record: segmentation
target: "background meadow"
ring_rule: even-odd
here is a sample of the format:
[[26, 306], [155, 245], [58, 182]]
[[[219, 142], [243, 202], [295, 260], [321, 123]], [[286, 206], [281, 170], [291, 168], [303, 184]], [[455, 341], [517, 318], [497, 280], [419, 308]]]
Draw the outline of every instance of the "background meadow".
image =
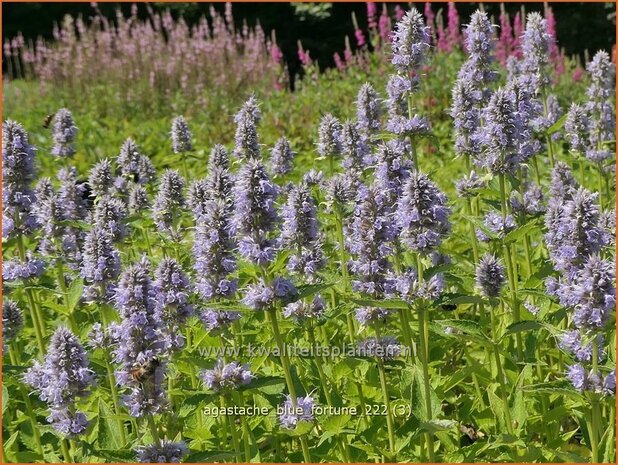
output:
[[[275, 34], [265, 34], [259, 26], [234, 26], [231, 6], [191, 24], [161, 9], [139, 17], [136, 9], [109, 19], [94, 8], [90, 18], [66, 18], [46, 43], [17, 38], [4, 42], [3, 105], [3, 458], [8, 462], [60, 461], [231, 462], [529, 461], [542, 462], [615, 462], [615, 213], [614, 54], [565, 55], [555, 40], [556, 23], [549, 6], [539, 15], [459, 16], [454, 4], [407, 14], [400, 6], [370, 5], [333, 59], [334, 67], [323, 70], [303, 43], [295, 44], [302, 71], [292, 76]], [[348, 347], [356, 351], [336, 356], [291, 353], [281, 350], [286, 344], [295, 348]], [[206, 412], [231, 406], [262, 406], [269, 414], [215, 416]], [[332, 407], [332, 414], [319, 414], [315, 406]]]

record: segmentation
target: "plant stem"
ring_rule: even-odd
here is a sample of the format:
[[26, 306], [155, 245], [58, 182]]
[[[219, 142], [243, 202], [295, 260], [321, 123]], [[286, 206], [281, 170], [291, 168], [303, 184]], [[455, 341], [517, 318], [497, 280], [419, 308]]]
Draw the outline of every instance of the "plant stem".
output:
[[[418, 164], [413, 136], [410, 136], [410, 154], [413, 165], [414, 170], [420, 171], [420, 168]], [[408, 109], [408, 115], [409, 119], [413, 119], [412, 93], [408, 93], [407, 99]]]
[[[315, 363], [325, 397], [329, 406], [333, 408], [334, 404], [325, 374], [322, 367], [322, 360], [315, 361]], [[337, 441], [338, 447], [345, 461], [350, 463], [349, 448], [347, 442], [343, 439], [341, 434], [337, 434]], [[314, 329], [312, 325], [309, 325], [307, 330], [312, 348], [317, 346]], [[332, 389], [335, 389], [334, 385]]]
[[[19, 383], [19, 391], [23, 398], [27, 413], [31, 422], [34, 438], [38, 452], [43, 459], [43, 452], [41, 440], [41, 435], [35, 413], [34, 413], [30, 399], [27, 392], [22, 383]], [[9, 356], [12, 364], [16, 366], [21, 366], [21, 361], [20, 352], [15, 341], [11, 341], [9, 351]]]
[[379, 372], [380, 382], [383, 393], [383, 395], [386, 411], [387, 428], [388, 432], [389, 447], [391, 454], [395, 455], [395, 443], [394, 422], [392, 412], [390, 405], [390, 401], [388, 391], [385, 371], [383, 362], [381, 358], [377, 357], [377, 363]]
[[[506, 260], [507, 266], [507, 271], [510, 294], [511, 294], [513, 319], [515, 323], [520, 322], [520, 310], [517, 295], [516, 276], [511, 254], [511, 249], [510, 245], [503, 242], [503, 254]], [[506, 191], [504, 174], [500, 174], [499, 177], [501, 203], [502, 207], [502, 216], [504, 220], [507, 217], [508, 213], [506, 198]], [[516, 344], [518, 361], [523, 359], [523, 342], [519, 331], [516, 335]]]
[[[599, 401], [597, 393], [592, 392], [589, 397], [590, 397], [591, 406], [590, 427], [589, 431], [591, 451], [592, 456], [591, 461], [593, 463], [599, 463], [599, 451], [598, 449], [600, 432], [601, 430], [599, 410]], [[599, 348], [597, 336], [594, 336], [592, 342], [592, 373], [599, 375], [598, 364]]]
[[[243, 444], [244, 448], [245, 462], [249, 463], [251, 460], [251, 452], [249, 438], [250, 440], [250, 431], [248, 423], [245, 415], [241, 415], [241, 422], [243, 433]], [[244, 395], [242, 389], [239, 394], [241, 405], [245, 405]]]
[[[41, 316], [32, 291], [29, 285], [31, 283], [26, 279], [25, 284], [26, 296], [28, 301], [31, 318], [33, 322], [33, 326], [35, 330], [35, 334], [39, 348], [39, 357], [43, 357], [45, 350], [44, 338], [45, 334], [44, 327]], [[23, 236], [20, 232], [17, 236], [17, 244], [20, 261], [25, 262], [26, 256], [25, 246], [23, 240]]]
[[67, 441], [64, 437], [60, 439], [61, 450], [63, 455], [65, 459], [65, 463], [73, 463], [73, 459], [70, 454]]
[[[513, 427], [510, 414], [510, 410], [508, 400], [508, 393], [505, 382], [505, 377], [500, 356], [497, 340], [498, 335], [497, 332], [497, 327], [495, 313], [495, 306], [490, 304], [491, 318], [492, 342], [498, 379], [500, 386], [500, 395], [502, 400], [505, 413], [505, 420], [508, 434], [513, 434]], [[502, 308], [504, 308], [504, 303], [501, 301]]]
[[161, 442], [159, 433], [153, 417], [152, 415], [148, 415], [146, 416], [149, 429], [157, 446], [159, 447], [161, 446]]
[[[291, 373], [288, 355], [280, 333], [277, 317], [276, 310], [275, 308], [270, 308], [266, 313], [270, 320], [274, 335], [280, 354], [280, 360], [284, 371], [284, 375], [290, 396], [293, 408], [296, 409], [297, 403], [297, 397]], [[300, 439], [304, 460], [307, 463], [311, 463], [311, 457], [305, 435], [301, 435]]]
[[70, 305], [66, 283], [63, 264], [61, 260], [57, 258], [56, 263], [57, 278], [59, 285], [63, 294], [63, 300], [71, 328], [74, 334], [78, 334], [78, 327], [73, 314], [73, 310], [68, 306]]
[[[345, 246], [345, 242], [343, 230], [343, 212], [339, 203], [335, 201], [334, 203], [334, 207], [336, 219], [336, 232], [340, 258], [340, 264], [342, 277], [343, 291], [346, 294], [349, 290], [349, 273]], [[356, 327], [353, 319], [349, 311], [346, 316], [350, 341], [353, 342], [355, 338], [353, 337], [356, 333]]]
[[[240, 444], [237, 431], [235, 422], [234, 417], [225, 415], [227, 420], [230, 428], [234, 450], [236, 454], [236, 462], [240, 461], [239, 460], [240, 452]], [[222, 396], [222, 404], [226, 407], [231, 406], [231, 402], [227, 396]]]
[[[426, 417], [428, 421], [432, 420], [433, 415], [431, 403], [431, 391], [428, 366], [429, 360], [428, 354], [427, 325], [428, 309], [423, 305], [418, 309], [419, 319], [420, 352], [423, 374]], [[427, 445], [429, 462], [435, 462], [433, 434], [427, 430], [425, 434]], [[419, 272], [419, 280], [421, 279], [421, 275]]]

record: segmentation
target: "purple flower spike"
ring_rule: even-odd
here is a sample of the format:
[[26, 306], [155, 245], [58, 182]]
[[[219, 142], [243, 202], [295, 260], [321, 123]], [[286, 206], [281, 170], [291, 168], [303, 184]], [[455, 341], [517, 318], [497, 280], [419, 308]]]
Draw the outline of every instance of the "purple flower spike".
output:
[[75, 149], [73, 145], [78, 129], [75, 125], [71, 112], [65, 108], [61, 108], [55, 114], [52, 122], [53, 138], [54, 144], [51, 151], [52, 154], [58, 157], [72, 157], [75, 153]]
[[63, 327], [59, 327], [52, 336], [48, 350], [43, 363], [37, 362], [24, 374], [24, 382], [37, 391], [41, 400], [49, 404], [51, 413], [48, 419], [52, 426], [66, 436], [74, 436], [85, 432], [88, 423], [83, 413], [76, 410], [77, 397], [87, 397], [95, 381], [93, 372], [89, 367], [86, 352], [77, 337], [69, 330]]

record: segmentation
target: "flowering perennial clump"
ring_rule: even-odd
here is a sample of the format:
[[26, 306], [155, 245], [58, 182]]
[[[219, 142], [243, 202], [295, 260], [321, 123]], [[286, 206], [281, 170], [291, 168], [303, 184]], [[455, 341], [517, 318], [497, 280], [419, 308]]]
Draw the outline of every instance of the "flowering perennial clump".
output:
[[[387, 462], [494, 461], [613, 461], [611, 442], [615, 382], [612, 327], [615, 321], [615, 222], [612, 155], [615, 150], [614, 66], [607, 52], [596, 52], [585, 68], [563, 54], [556, 39], [556, 20], [548, 4], [543, 14], [501, 11], [498, 30], [489, 12], [475, 11], [466, 22], [452, 2], [442, 9], [428, 2], [423, 12], [367, 4], [368, 29], [353, 15], [354, 35], [334, 57], [337, 68], [328, 72], [299, 44], [302, 69], [288, 91], [285, 53], [259, 29], [233, 22], [230, 5], [212, 6], [208, 21], [186, 22], [175, 13], [153, 13], [159, 5], [135, 5], [128, 20], [96, 14], [88, 21], [67, 19], [55, 29], [56, 44], [24, 45], [20, 36], [3, 45], [9, 113], [23, 112], [32, 99], [20, 97], [37, 82], [12, 83], [24, 70], [50, 76], [53, 89], [62, 70], [74, 87], [88, 75], [96, 96], [99, 80], [77, 65], [99, 58], [131, 84], [116, 92], [138, 117], [168, 101], [170, 113], [146, 127], [118, 127], [112, 145], [91, 147], [100, 130], [119, 121], [107, 116], [98, 124], [85, 120], [77, 100], [73, 108], [56, 110], [32, 136], [13, 119], [3, 122], [3, 431], [8, 435], [3, 460], [184, 462], [219, 461]], [[215, 68], [225, 61], [236, 73], [215, 81], [203, 58]], [[327, 14], [328, 8], [293, 7], [298, 16]], [[148, 95], [148, 106], [134, 107], [141, 94]], [[277, 88], [275, 100], [257, 84]], [[220, 118], [203, 120], [199, 107]], [[131, 60], [140, 49], [145, 60]]]

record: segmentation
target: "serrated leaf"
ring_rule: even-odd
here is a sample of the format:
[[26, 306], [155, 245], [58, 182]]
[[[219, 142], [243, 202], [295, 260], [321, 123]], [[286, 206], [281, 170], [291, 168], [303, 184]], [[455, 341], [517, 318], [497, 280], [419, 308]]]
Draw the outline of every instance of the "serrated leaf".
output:
[[75, 279], [67, 290], [68, 310], [73, 311], [77, 306], [82, 297], [84, 288], [83, 279]]
[[507, 327], [503, 335], [502, 335], [501, 339], [513, 334], [525, 331], [530, 331], [545, 328], [545, 326], [543, 323], [533, 320], [523, 320], [525, 321], [520, 321], [512, 324]]
[[334, 434], [339, 434], [343, 431], [344, 427], [348, 424], [352, 417], [349, 415], [334, 415], [329, 417], [321, 423], [322, 428], [327, 432]]
[[545, 131], [546, 135], [551, 135], [562, 129], [566, 121], [567, 115], [568, 115], [566, 112], [565, 114], [561, 116], [558, 120]]
[[549, 382], [545, 383], [541, 383], [525, 386], [523, 389], [528, 392], [544, 394], [554, 394], [562, 396], [568, 396], [580, 400], [584, 400], [584, 396], [567, 383], [563, 382]]
[[430, 432], [435, 433], [441, 431], [447, 431], [453, 428], [458, 423], [454, 420], [442, 419], [433, 419], [433, 420], [421, 422], [420, 427], [421, 430]]
[[478, 323], [470, 320], [452, 319], [448, 319], [446, 320], [435, 320], [434, 323], [443, 329], [450, 328], [457, 330], [450, 334], [455, 337], [463, 335], [485, 343], [491, 343], [491, 341], [487, 335], [483, 331]]
[[118, 422], [112, 419], [113, 413], [112, 409], [101, 399], [99, 399], [98, 406], [98, 419], [97, 423], [98, 427], [98, 445], [106, 449], [117, 449], [123, 446], [121, 433]]
[[333, 283], [323, 283], [321, 284], [310, 284], [306, 285], [298, 286], [297, 291], [298, 289], [298, 294], [294, 301], [296, 301], [308, 297], [313, 296], [333, 286]]
[[504, 243], [508, 244], [516, 241], [538, 228], [537, 220], [533, 220], [523, 225], [508, 233], [504, 238]]

